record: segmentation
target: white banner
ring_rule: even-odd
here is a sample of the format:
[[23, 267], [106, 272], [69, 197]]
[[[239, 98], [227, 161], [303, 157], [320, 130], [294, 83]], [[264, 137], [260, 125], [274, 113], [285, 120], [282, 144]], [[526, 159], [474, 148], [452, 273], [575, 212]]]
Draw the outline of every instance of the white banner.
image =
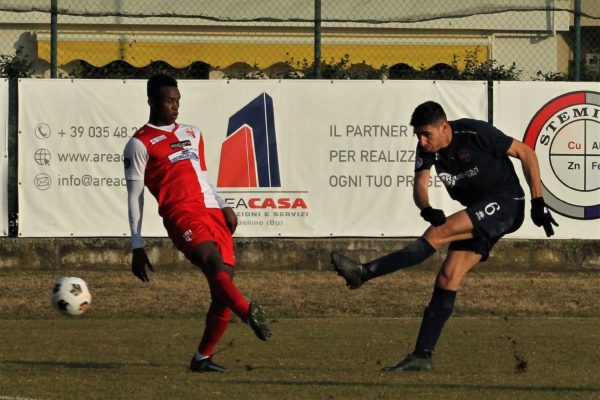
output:
[[[544, 198], [560, 226], [555, 229], [555, 239], [600, 239], [600, 82], [494, 82], [494, 122], [499, 129], [528, 144], [536, 151], [540, 165]], [[510, 237], [522, 238], [545, 238], [543, 231], [526, 218], [524, 226]], [[518, 161], [515, 166], [523, 186], [528, 189]], [[529, 190], [526, 191], [529, 207]]]
[[[85, 80], [54, 80], [20, 79], [19, 87], [19, 234], [26, 237], [82, 236], [129, 236], [125, 183], [123, 170], [122, 153], [128, 138], [148, 119], [148, 106], [145, 100], [145, 81]], [[156, 212], [157, 207], [151, 196], [145, 195], [144, 233], [150, 236], [166, 236]]]
[[[208, 170], [220, 193], [238, 213], [240, 222], [236, 236], [255, 237], [270, 236], [293, 237], [346, 236], [419, 236], [427, 225], [419, 216], [412, 199], [412, 181], [416, 140], [408, 123], [415, 106], [430, 99], [443, 104], [450, 119], [465, 117], [487, 120], [487, 84], [482, 82], [438, 81], [220, 81], [179, 81], [182, 100], [178, 121], [199, 126], [203, 132]], [[22, 236], [128, 236], [129, 232], [122, 162], [123, 147], [136, 128], [148, 120], [148, 108], [144, 81], [86, 80], [24, 80], [19, 83], [19, 130], [20, 232]], [[166, 236], [152, 197], [146, 190], [143, 236]], [[433, 204], [449, 213], [460, 208], [459, 204], [450, 200], [441, 182], [434, 178], [430, 194]]]
[[0, 224], [0, 236], [8, 236], [8, 139], [8, 88], [9, 84], [7, 79], [2, 79], [0, 82], [0, 205], [1, 209]]

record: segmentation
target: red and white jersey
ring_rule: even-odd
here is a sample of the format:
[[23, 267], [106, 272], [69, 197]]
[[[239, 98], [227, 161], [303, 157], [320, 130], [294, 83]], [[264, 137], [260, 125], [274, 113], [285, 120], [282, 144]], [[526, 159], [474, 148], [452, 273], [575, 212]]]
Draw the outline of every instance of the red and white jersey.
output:
[[160, 127], [148, 124], [139, 129], [129, 141], [124, 149], [125, 169], [125, 177], [129, 180], [143, 180], [145, 184], [158, 201], [159, 213], [162, 217], [168, 216], [172, 210], [181, 210], [187, 208], [224, 208], [226, 204], [209, 182], [204, 155], [204, 144], [201, 131], [196, 126], [175, 124]]

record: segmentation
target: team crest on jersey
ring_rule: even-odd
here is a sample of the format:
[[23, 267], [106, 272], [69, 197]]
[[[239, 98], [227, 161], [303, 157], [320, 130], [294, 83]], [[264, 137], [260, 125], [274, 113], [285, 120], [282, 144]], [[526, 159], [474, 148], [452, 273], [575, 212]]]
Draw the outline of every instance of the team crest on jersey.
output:
[[195, 132], [194, 132], [193, 128], [189, 128], [189, 127], [185, 129], [186, 133], [193, 138], [197, 137], [196, 136]]
[[472, 159], [470, 152], [469, 153], [468, 149], [460, 149], [457, 154], [459, 159], [463, 162], [465, 162], [466, 163], [471, 161]]
[[153, 145], [161, 141], [166, 139], [166, 135], [161, 135], [151, 139], [150, 142]]
[[184, 232], [183, 237], [185, 241], [190, 242], [192, 240], [193, 234], [192, 230], [188, 230]]

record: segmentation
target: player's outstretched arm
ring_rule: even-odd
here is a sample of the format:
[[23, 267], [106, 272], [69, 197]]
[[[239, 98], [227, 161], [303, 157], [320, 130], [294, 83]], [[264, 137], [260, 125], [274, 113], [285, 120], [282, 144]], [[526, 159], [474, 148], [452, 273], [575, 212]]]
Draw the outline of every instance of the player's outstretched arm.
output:
[[522, 165], [523, 171], [531, 192], [531, 216], [532, 220], [536, 226], [543, 227], [547, 237], [554, 235], [553, 225], [558, 226], [551, 214], [543, 199], [542, 194], [541, 176], [537, 157], [535, 152], [527, 145], [513, 138], [513, 142], [507, 152], [509, 156], [519, 159]]

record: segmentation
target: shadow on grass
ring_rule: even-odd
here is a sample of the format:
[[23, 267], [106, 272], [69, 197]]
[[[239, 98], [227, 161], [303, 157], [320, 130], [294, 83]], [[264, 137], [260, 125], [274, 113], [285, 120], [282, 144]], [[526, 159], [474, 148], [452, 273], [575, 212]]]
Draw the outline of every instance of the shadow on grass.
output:
[[227, 382], [231, 385], [246, 385], [250, 384], [296, 386], [310, 386], [349, 387], [355, 386], [374, 387], [397, 387], [421, 389], [426, 389], [430, 391], [435, 389], [446, 390], [473, 390], [478, 391], [482, 390], [499, 391], [512, 391], [528, 393], [535, 392], [555, 392], [564, 393], [568, 392], [591, 393], [600, 393], [600, 387], [551, 386], [540, 386], [530, 385], [526, 386], [504, 385], [468, 384], [437, 384], [428, 382], [421, 384], [412, 383], [392, 382], [387, 383], [383, 382], [362, 382], [336, 381], [318, 381], [268, 380], [238, 380]]

